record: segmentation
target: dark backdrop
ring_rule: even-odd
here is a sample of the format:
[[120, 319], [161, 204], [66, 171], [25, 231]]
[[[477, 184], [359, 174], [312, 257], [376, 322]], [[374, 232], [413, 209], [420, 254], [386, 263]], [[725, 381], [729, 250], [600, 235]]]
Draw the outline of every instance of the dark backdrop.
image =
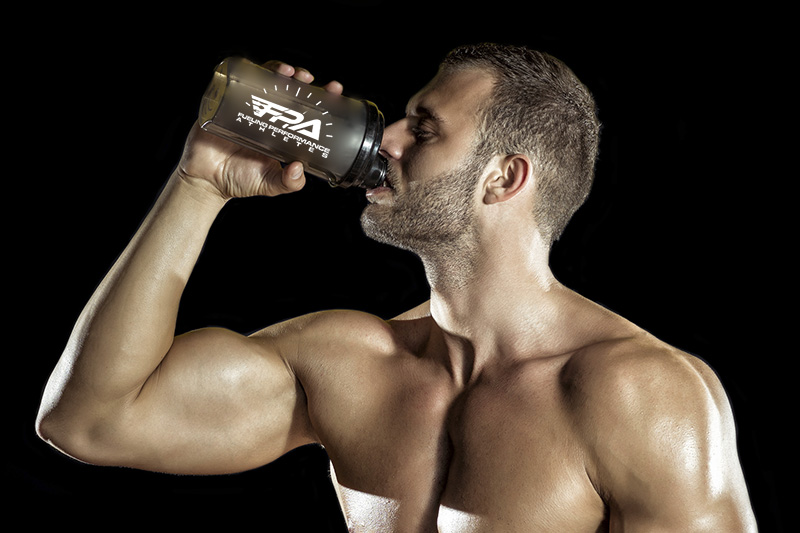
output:
[[[5, 186], [11, 322], [7, 321], [7, 414], [4, 477], [14, 496], [8, 502], [30, 520], [89, 524], [99, 521], [97, 509], [115, 509], [114, 520], [169, 520], [176, 524], [225, 520], [234, 530], [256, 521], [266, 531], [342, 531], [327, 476], [324, 451], [304, 448], [264, 468], [235, 476], [192, 478], [82, 465], [55, 452], [34, 437], [33, 423], [41, 390], [84, 303], [144, 217], [176, 162], [214, 65], [228, 55], [244, 55], [258, 61], [276, 58], [310, 69], [321, 84], [334, 78], [344, 83], [346, 94], [374, 100], [391, 121], [401, 116], [407, 98], [431, 77], [442, 54], [459, 43], [482, 41], [516, 42], [542, 49], [566, 61], [595, 94], [604, 126], [595, 190], [553, 252], [553, 268], [560, 281], [712, 364], [729, 392], [739, 428], [739, 449], [762, 531], [781, 531], [782, 483], [789, 452], [785, 432], [797, 402], [790, 399], [787, 360], [797, 355], [790, 346], [787, 307], [795, 279], [787, 267], [789, 182], [794, 179], [782, 165], [791, 94], [781, 13], [699, 13], [691, 9], [555, 14], [507, 3], [437, 10], [438, 3], [332, 2], [279, 7], [264, 4], [232, 4], [163, 15], [159, 9], [134, 7], [85, 12], [66, 10], [33, 13], [15, 22], [27, 30], [8, 45], [4, 72], [9, 132]], [[411, 255], [365, 240], [357, 219], [365, 203], [362, 191], [334, 189], [315, 179], [296, 196], [231, 202], [218, 219], [185, 295], [178, 328], [218, 325], [246, 333], [291, 316], [331, 307], [357, 308], [389, 317], [426, 299], [427, 287], [420, 264]], [[276, 247], [294, 252], [276, 261], [269, 252]]]

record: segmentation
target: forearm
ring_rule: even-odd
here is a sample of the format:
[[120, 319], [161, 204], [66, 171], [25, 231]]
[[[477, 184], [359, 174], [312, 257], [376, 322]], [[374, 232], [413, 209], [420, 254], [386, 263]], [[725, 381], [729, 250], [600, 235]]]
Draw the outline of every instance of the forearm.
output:
[[177, 313], [181, 295], [200, 252], [210, 227], [223, 204], [223, 200], [194, 187], [173, 176], [136, 234], [92, 296], [79, 318], [62, 356], [46, 387], [40, 411], [40, 422], [48, 417], [58, 418], [58, 413], [74, 417], [79, 413], [91, 413], [135, 394], [160, 363], [172, 344]]

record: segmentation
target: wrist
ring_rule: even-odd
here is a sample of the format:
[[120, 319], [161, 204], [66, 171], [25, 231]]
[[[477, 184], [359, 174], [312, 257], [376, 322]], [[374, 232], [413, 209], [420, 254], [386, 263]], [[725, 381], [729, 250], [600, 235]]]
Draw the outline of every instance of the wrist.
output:
[[219, 211], [224, 206], [228, 199], [223, 196], [218, 189], [208, 182], [204, 180], [193, 178], [187, 175], [179, 169], [176, 169], [170, 179], [175, 189], [188, 196], [200, 204], [202, 208]]

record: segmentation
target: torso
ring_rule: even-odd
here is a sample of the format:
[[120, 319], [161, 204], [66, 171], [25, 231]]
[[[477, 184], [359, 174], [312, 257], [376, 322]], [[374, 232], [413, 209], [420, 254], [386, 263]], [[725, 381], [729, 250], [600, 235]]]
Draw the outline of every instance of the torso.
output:
[[441, 531], [546, 531], [595, 532], [604, 519], [604, 504], [595, 491], [587, 475], [583, 448], [575, 434], [560, 377], [563, 367], [569, 363], [569, 355], [516, 363], [484, 374], [455, 403], [447, 430], [454, 444], [447, 483], [441, 499], [441, 505], [476, 517], [467, 528], [452, 528], [446, 521], [440, 522]]
[[[447, 371], [430, 358], [429, 338], [420, 343], [417, 330], [431, 328], [429, 317], [416, 328], [396, 327], [368, 332], [359, 339], [360, 346], [376, 345], [375, 352], [360, 354], [360, 348], [316, 360], [306, 387], [310, 418], [331, 459], [334, 482], [351, 531], [422, 532], [491, 532], [544, 531], [595, 532], [607, 530], [607, 509], [588, 475], [587, 452], [571, 415], [567, 375], [576, 363], [576, 352], [546, 357], [523, 358], [488, 367], [466, 386], [456, 387]], [[333, 380], [335, 387], [314, 380]]]

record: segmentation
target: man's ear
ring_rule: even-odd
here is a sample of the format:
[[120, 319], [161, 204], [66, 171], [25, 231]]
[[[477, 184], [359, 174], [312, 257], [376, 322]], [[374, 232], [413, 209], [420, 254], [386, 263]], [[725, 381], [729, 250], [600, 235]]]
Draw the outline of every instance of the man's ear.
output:
[[511, 199], [524, 189], [532, 179], [533, 166], [529, 157], [523, 154], [511, 154], [503, 158], [498, 162], [498, 166], [488, 175], [485, 181], [484, 196], [483, 200], [485, 204], [493, 204]]

